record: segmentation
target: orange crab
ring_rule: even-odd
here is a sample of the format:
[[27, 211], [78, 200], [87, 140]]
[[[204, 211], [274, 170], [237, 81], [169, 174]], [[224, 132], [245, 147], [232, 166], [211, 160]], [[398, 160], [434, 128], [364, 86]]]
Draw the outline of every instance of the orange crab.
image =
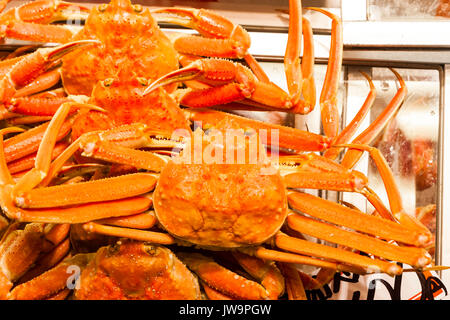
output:
[[[122, 240], [113, 245], [100, 248], [97, 253], [78, 254], [63, 261], [54, 268], [31, 280], [15, 287], [9, 294], [8, 299], [44, 299], [61, 295], [65, 297], [70, 289], [75, 289], [74, 298], [92, 300], [115, 299], [169, 299], [176, 300], [185, 299], [192, 300], [201, 298], [200, 287], [197, 279], [176, 256], [173, 252], [166, 248], [136, 241]], [[73, 272], [81, 272], [73, 279], [69, 279]]]
[[[309, 112], [315, 104], [315, 92], [312, 70], [314, 65], [311, 27], [306, 19], [302, 18], [300, 1], [291, 1], [291, 12], [290, 35], [285, 62], [290, 93], [284, 92], [269, 80], [252, 56], [247, 53], [251, 40], [243, 28], [210, 11], [175, 8], [156, 9], [151, 11], [138, 5], [133, 5], [127, 0], [115, 0], [108, 4], [103, 4], [89, 11], [81, 6], [75, 6], [87, 17], [84, 27], [74, 35], [68, 35], [63, 26], [46, 24], [62, 16], [67, 18], [69, 4], [57, 1], [38, 1], [7, 11], [0, 17], [5, 37], [32, 40], [46, 38], [51, 42], [70, 42], [54, 49], [41, 49], [31, 54], [2, 61], [1, 65], [3, 73], [0, 96], [3, 106], [3, 117], [16, 117], [21, 114], [32, 115], [34, 120], [41, 120], [35, 116], [53, 115], [62, 102], [88, 100], [107, 111], [100, 115], [95, 112], [84, 113], [72, 124], [74, 140], [84, 132], [105, 129], [126, 124], [142, 123], [153, 128], [165, 123], [170, 129], [187, 127], [175, 109], [176, 103], [169, 94], [184, 106], [195, 107], [220, 105], [233, 101], [241, 101], [248, 108], [263, 108], [305, 113]], [[336, 91], [342, 57], [342, 31], [338, 17], [316, 8], [333, 19], [333, 32], [329, 69], [320, 101], [323, 111], [324, 127], [330, 138], [284, 128], [280, 146], [299, 150], [320, 151], [327, 147], [337, 131]], [[196, 29], [202, 36], [175, 35], [171, 41], [156, 25], [157, 18]], [[177, 86], [157, 84], [154, 80], [168, 74], [189, 85], [189, 89], [173, 91]], [[6, 154], [8, 161], [18, 160], [26, 153], [30, 154], [37, 151], [37, 142], [25, 150], [11, 147], [11, 152]], [[58, 91], [29, 95], [47, 89], [58, 81], [60, 74], [65, 93]], [[217, 58], [244, 58], [251, 68], [226, 60]], [[301, 64], [298, 58], [303, 33], [306, 53]], [[183, 64], [194, 59], [192, 63], [177, 72], [179, 61]], [[195, 121], [199, 113], [191, 111], [189, 119]], [[214, 58], [197, 60], [199, 56], [210, 56]], [[54, 69], [60, 60], [62, 65], [61, 69]], [[109, 87], [107, 94], [101, 93], [104, 87]], [[193, 77], [200, 81], [186, 81]], [[248, 121], [243, 119], [243, 126], [248, 125]], [[77, 46], [83, 46], [82, 50], [77, 50]], [[251, 126], [262, 126], [259, 122]], [[62, 36], [58, 41], [54, 36]]]
[[[138, 173], [100, 180], [26, 190], [20, 189], [14, 194], [15, 184], [5, 181], [2, 190], [2, 207], [7, 215], [17, 220], [47, 223], [84, 223], [87, 231], [166, 245], [178, 243], [192, 243], [205, 248], [224, 248], [235, 249], [262, 259], [284, 262], [308, 264], [329, 269], [362, 273], [381, 272], [398, 275], [403, 269], [393, 261], [403, 262], [420, 269], [431, 264], [431, 257], [423, 247], [427, 246], [432, 237], [429, 231], [402, 210], [400, 198], [391, 174], [382, 157], [376, 149], [359, 145], [350, 146], [369, 151], [378, 165], [390, 198], [393, 222], [381, 217], [367, 215], [359, 211], [317, 197], [293, 190], [297, 188], [329, 188], [335, 190], [368, 193], [367, 178], [325, 158], [311, 154], [285, 158], [281, 157], [278, 164], [269, 161], [258, 142], [258, 159], [256, 163], [249, 162], [252, 158], [245, 152], [244, 163], [231, 164], [223, 163], [209, 163], [204, 155], [198, 163], [184, 162], [187, 154], [195, 154], [196, 146], [192, 149], [185, 148], [180, 158], [175, 158], [161, 164], [161, 172], [158, 179], [154, 174]], [[103, 225], [105, 218], [135, 215], [146, 211], [152, 205], [158, 222], [169, 234], [159, 232]], [[202, 137], [201, 147], [206, 148], [215, 159], [222, 159], [229, 151], [234, 155], [243, 148], [247, 150], [253, 134], [246, 132], [243, 144], [219, 144], [218, 135]], [[284, 225], [295, 231], [374, 255], [368, 257], [347, 250], [314, 243], [280, 231]], [[214, 288], [221, 288], [222, 277], [217, 278], [210, 274], [211, 270], [202, 266], [210, 261], [201, 259], [188, 260], [187, 264]], [[239, 127], [231, 119], [217, 126], [218, 132]], [[53, 124], [64, 122], [59, 111], [52, 120], [48, 131], [54, 130]], [[268, 241], [283, 251], [274, 250], [263, 246]], [[146, 194], [154, 189], [153, 195], [150, 199]], [[310, 218], [292, 210], [308, 214]], [[8, 173], [5, 169], [2, 176], [7, 177]], [[33, 174], [23, 176], [29, 179]], [[216, 158], [220, 150], [224, 151]], [[353, 230], [344, 230], [340, 226]]]
[[[311, 75], [309, 60], [300, 65], [298, 58], [302, 33], [307, 53], [311, 53], [308, 23], [301, 18], [299, 1], [290, 1], [290, 31], [286, 59], [289, 95], [268, 81], [246, 50], [237, 49], [238, 57], [244, 57], [253, 71], [226, 60], [197, 59], [182, 69], [164, 70], [160, 79], [142, 77], [135, 68], [139, 57], [113, 56], [114, 50], [104, 52], [113, 73], [104, 75], [105, 66], [99, 67], [99, 79], [91, 67], [87, 81], [91, 85], [73, 85], [84, 90], [93, 85], [88, 104], [70, 101], [60, 105], [50, 122], [35, 129], [36, 136], [28, 132], [17, 135], [11, 153], [22, 153], [21, 144], [33, 144], [37, 150], [34, 167], [16, 182], [10, 175], [6, 159], [11, 155], [3, 150], [3, 131], [1, 137], [0, 178], [2, 183], [0, 197], [2, 209], [10, 219], [26, 222], [55, 223], [84, 223], [87, 231], [169, 245], [181, 241], [211, 248], [234, 248], [262, 259], [293, 263], [309, 264], [329, 269], [364, 273], [380, 271], [398, 275], [402, 270], [397, 264], [348, 251], [314, 243], [288, 235], [300, 232], [393, 261], [405, 262], [416, 268], [423, 268], [431, 262], [431, 258], [422, 247], [427, 245], [431, 238], [428, 230], [406, 214], [389, 170], [377, 150], [366, 146], [400, 106], [406, 94], [404, 83], [397, 73], [401, 88], [384, 112], [367, 131], [346, 146], [358, 122], [337, 136], [335, 106], [342, 52], [341, 26], [338, 18], [333, 16], [332, 42], [329, 67], [320, 101], [328, 138], [294, 129], [271, 125], [215, 111], [195, 111], [191, 108], [220, 104], [237, 100], [256, 107], [301, 112], [311, 111], [310, 91]], [[187, 106], [190, 120], [200, 120], [221, 130], [244, 128], [279, 130], [280, 138], [273, 146], [291, 149], [300, 154], [280, 158], [276, 164], [268, 161], [263, 151], [261, 161], [256, 163], [222, 164], [177, 162], [159, 154], [136, 149], [156, 145], [160, 136], [170, 137], [173, 129], [186, 129], [188, 139], [191, 135], [185, 118], [174, 118], [182, 113], [167, 93], [175, 87], [172, 82], [193, 80], [202, 82], [189, 82], [187, 90], [175, 92], [178, 101]], [[127, 38], [119, 36], [103, 42], [98, 39], [78, 40], [56, 48], [40, 50], [25, 57], [11, 67], [2, 81], [3, 103], [12, 105], [19, 87], [26, 85], [46, 68], [55, 64], [55, 54], [85, 44], [85, 55], [93, 55], [91, 63], [101, 56], [101, 46], [120, 44]], [[85, 155], [111, 163], [127, 164], [147, 171], [105, 179], [47, 187], [68, 159], [80, 148]], [[390, 211], [385, 207], [367, 185], [367, 177], [351, 170], [352, 164], [340, 165], [326, 157], [300, 153], [304, 151], [324, 151], [332, 142], [335, 148], [351, 147], [349, 162], [355, 162], [362, 151], [369, 151], [376, 161], [385, 182], [390, 201]], [[293, 190], [299, 188], [313, 188], [358, 192], [368, 197], [383, 218], [365, 215], [358, 211]], [[133, 6], [127, 1], [115, 1], [92, 10], [87, 22], [96, 21], [92, 28], [102, 30], [101, 18], [118, 12], [123, 19], [115, 28], [130, 27], [128, 18], [149, 13]], [[170, 234], [104, 225], [106, 219], [144, 215], [152, 205], [161, 224]], [[204, 21], [200, 17], [212, 17], [208, 12], [182, 9], [162, 9], [153, 13], [177, 13], [179, 17], [168, 20], [200, 28]], [[242, 36], [244, 30], [221, 19], [212, 20], [229, 31], [220, 42], [236, 46], [234, 34]], [[52, 162], [52, 155], [56, 141], [62, 138], [71, 126], [76, 139]], [[221, 285], [200, 262], [210, 263], [200, 258], [186, 263], [200, 275], [210, 279], [208, 285], [218, 289]], [[194, 41], [216, 43], [213, 33], [202, 29], [203, 37], [190, 38], [178, 37], [175, 42], [176, 49]], [[154, 112], [150, 123], [141, 123], [142, 106], [154, 103], [153, 96], [162, 96]], [[71, 64], [63, 75], [64, 86], [84, 80], [78, 78], [79, 66]], [[75, 121], [66, 119], [70, 112], [84, 107], [98, 112], [78, 113]], [[357, 117], [362, 117], [367, 113], [373, 94]], [[282, 250], [272, 250], [263, 245], [269, 241]], [[37, 62], [35, 72], [26, 72], [33, 61]], [[316, 218], [312, 219], [295, 213], [292, 208]], [[179, 141], [168, 141], [167, 145], [180, 147]], [[80, 52], [73, 52], [62, 58], [68, 60]], [[284, 233], [279, 230], [286, 225], [292, 230]], [[84, 124], [95, 131], [84, 132]], [[163, 39], [154, 22], [153, 29]], [[206, 137], [205, 147], [211, 145]], [[95, 118], [97, 126], [90, 126]], [[354, 231], [343, 230], [341, 225]], [[186, 148], [183, 155], [191, 153]], [[396, 241], [398, 245], [384, 240]], [[249, 133], [246, 140], [255, 134]]]

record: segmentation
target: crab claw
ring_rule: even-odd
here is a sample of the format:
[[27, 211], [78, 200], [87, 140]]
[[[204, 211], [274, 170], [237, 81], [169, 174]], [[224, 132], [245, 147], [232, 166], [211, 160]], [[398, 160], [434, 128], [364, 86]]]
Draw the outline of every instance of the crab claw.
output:
[[156, 80], [147, 87], [143, 93], [143, 97], [149, 94], [158, 88], [175, 82], [180, 82], [195, 79], [199, 77], [202, 72], [202, 68], [198, 66], [198, 63], [194, 62], [188, 66], [181, 69], [176, 70], [165, 75]]
[[97, 40], [89, 39], [85, 40], [81, 40], [75, 41], [59, 46], [55, 48], [49, 49], [49, 51], [47, 54], [47, 61], [49, 62], [53, 62], [61, 58], [68, 53], [76, 49], [78, 49], [85, 46], [96, 44], [101, 44], [101, 42]]

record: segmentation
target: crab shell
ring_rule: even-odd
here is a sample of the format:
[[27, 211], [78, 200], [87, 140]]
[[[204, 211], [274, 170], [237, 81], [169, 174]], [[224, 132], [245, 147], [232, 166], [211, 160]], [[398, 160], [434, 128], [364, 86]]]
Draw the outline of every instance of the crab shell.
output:
[[153, 195], [155, 212], [160, 223], [173, 236], [204, 247], [224, 247], [228, 248], [255, 245], [264, 242], [276, 233], [281, 227], [287, 215], [287, 205], [285, 185], [278, 171], [265, 164], [189, 164], [181, 163], [171, 160], [161, 172], [158, 184]]
[[72, 40], [89, 39], [99, 40], [101, 44], [92, 46], [88, 49], [77, 50], [63, 57], [62, 78], [64, 87], [69, 94], [77, 95], [81, 94], [89, 96], [93, 87], [97, 82], [115, 76], [124, 68], [135, 71], [136, 76], [154, 80], [165, 74], [178, 68], [177, 53], [169, 39], [160, 29], [147, 8], [137, 5], [133, 5], [128, 1], [111, 1], [111, 4], [103, 4], [92, 9], [82, 30], [75, 35]]
[[197, 279], [177, 257], [168, 249], [164, 247], [151, 245], [141, 242], [126, 240], [121, 240], [115, 245], [100, 248], [93, 258], [82, 272], [79, 289], [75, 291], [75, 298], [95, 300], [112, 299], [188, 299], [201, 299], [200, 287]]

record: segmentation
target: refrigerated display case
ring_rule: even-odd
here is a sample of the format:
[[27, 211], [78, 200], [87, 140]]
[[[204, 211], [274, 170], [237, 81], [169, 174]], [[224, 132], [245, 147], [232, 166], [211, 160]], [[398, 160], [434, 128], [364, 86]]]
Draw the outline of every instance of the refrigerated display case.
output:
[[[303, 6], [320, 6], [342, 17], [344, 40], [344, 59], [338, 101], [342, 129], [350, 122], [363, 103], [369, 90], [366, 78], [361, 74], [361, 70], [371, 77], [376, 88], [377, 97], [371, 110], [358, 131], [359, 133], [380, 114], [398, 90], [398, 83], [390, 68], [394, 68], [401, 74], [408, 88], [408, 96], [395, 117], [377, 138], [374, 145], [381, 150], [393, 171], [401, 192], [406, 210], [417, 217], [432, 230], [435, 236], [435, 249], [430, 249], [438, 265], [450, 266], [450, 217], [447, 213], [450, 209], [450, 170], [444, 165], [450, 156], [450, 140], [444, 138], [450, 135], [450, 54], [450, 34], [443, 30], [450, 30], [450, 20], [447, 16], [447, 3], [443, 0], [388, 1], [378, 0], [325, 0], [321, 1], [303, 1]], [[181, 6], [211, 9], [240, 24], [249, 32], [252, 40], [250, 52], [260, 63], [273, 82], [287, 90], [284, 72], [283, 58], [287, 42], [288, 20], [288, 1], [261, 1], [241, 0], [191, 1], [186, 0], [160, 1], [133, 1], [149, 7]], [[444, 287], [450, 285], [450, 271], [437, 271], [428, 285], [426, 295], [421, 276], [412, 272], [405, 274], [403, 279], [391, 278], [358, 277], [354, 275], [337, 275], [333, 282], [324, 289], [309, 293], [310, 299], [376, 299], [391, 298], [412, 299], [437, 298], [448, 299], [449, 295]], [[304, 10], [305, 16], [311, 20], [314, 32], [316, 86], [319, 93], [324, 80], [330, 44], [330, 20], [317, 12]], [[317, 133], [323, 133], [320, 122], [319, 104], [309, 115], [296, 115], [280, 112], [262, 112], [235, 111], [240, 114], [260, 120], [292, 126]], [[366, 174], [374, 190], [387, 202], [385, 192], [377, 171], [369, 157], [365, 154], [355, 168]], [[363, 211], [370, 213], [374, 210], [363, 196], [355, 194], [319, 191], [313, 192], [329, 199], [351, 203]], [[1, 47], [4, 53], [26, 43], [22, 41], [7, 40]], [[194, 31], [167, 24], [162, 24], [163, 31], [194, 33]], [[375, 292], [376, 283], [386, 280], [393, 289], [389, 291], [387, 285]], [[75, 28], [81, 27], [78, 20], [68, 21]], [[12, 1], [8, 6], [20, 5], [24, 1]], [[404, 283], [402, 291], [398, 288], [399, 283]], [[104, 1], [86, 1], [91, 4]]]

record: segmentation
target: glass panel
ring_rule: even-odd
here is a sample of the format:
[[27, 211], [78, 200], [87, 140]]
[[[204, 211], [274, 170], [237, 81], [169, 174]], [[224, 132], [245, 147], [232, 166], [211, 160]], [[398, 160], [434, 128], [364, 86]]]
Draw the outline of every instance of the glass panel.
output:
[[373, 20], [404, 19], [438, 19], [444, 17], [450, 17], [450, 0], [368, 0], [368, 16], [369, 20]]
[[[403, 77], [408, 88], [408, 96], [395, 117], [377, 138], [373, 145], [381, 150], [393, 172], [403, 200], [403, 204], [406, 212], [415, 216], [420, 220], [435, 234], [436, 228], [436, 208], [438, 193], [437, 171], [438, 144], [439, 124], [439, 97], [440, 91], [439, 72], [435, 70], [411, 69], [396, 69]], [[371, 74], [377, 90], [377, 97], [370, 113], [370, 122], [374, 120], [384, 109], [397, 91], [398, 85], [392, 72], [386, 68], [373, 68]], [[366, 157], [357, 169], [367, 170], [370, 185], [388, 206], [387, 197], [384, 186], [373, 161], [368, 159], [368, 169]], [[357, 91], [363, 80], [349, 80], [349, 90]], [[349, 79], [361, 78], [356, 71], [349, 74]], [[368, 205], [367, 212], [373, 211], [372, 207]], [[356, 109], [359, 104], [351, 106]], [[351, 97], [347, 97], [350, 102]]]

